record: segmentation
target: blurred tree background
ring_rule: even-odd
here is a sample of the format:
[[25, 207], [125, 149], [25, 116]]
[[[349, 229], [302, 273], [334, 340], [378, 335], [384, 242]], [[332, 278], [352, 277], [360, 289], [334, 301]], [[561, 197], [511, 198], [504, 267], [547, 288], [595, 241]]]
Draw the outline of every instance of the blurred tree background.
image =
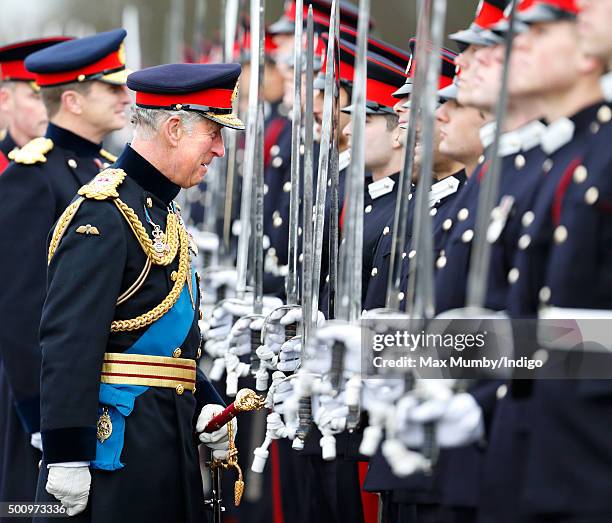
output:
[[[38, 36], [62, 34], [76, 36], [81, 36], [122, 26], [128, 29], [129, 34], [126, 46], [128, 67], [144, 67], [182, 59], [184, 46], [192, 47], [200, 39], [217, 39], [222, 25], [221, 15], [223, 0], [28, 0], [0, 0], [0, 44]], [[372, 16], [376, 24], [375, 35], [403, 48], [407, 47], [408, 39], [415, 33], [417, 0], [371, 0]], [[447, 34], [468, 26], [472, 19], [478, 0], [449, 0], [446, 27]], [[273, 22], [283, 11], [283, 0], [266, 0], [266, 21]], [[243, 5], [248, 9], [248, 0], [242, 0]], [[350, 0], [356, 5], [359, 0]]]

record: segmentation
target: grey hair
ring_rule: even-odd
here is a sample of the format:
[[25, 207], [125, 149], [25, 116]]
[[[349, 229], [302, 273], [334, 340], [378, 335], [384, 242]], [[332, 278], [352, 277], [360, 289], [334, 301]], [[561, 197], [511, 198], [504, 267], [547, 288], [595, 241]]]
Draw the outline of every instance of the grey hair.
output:
[[131, 122], [134, 127], [135, 134], [142, 139], [150, 139], [154, 137], [161, 125], [168, 119], [174, 116], [179, 117], [188, 134], [192, 133], [195, 126], [199, 121], [206, 120], [206, 118], [196, 112], [181, 110], [170, 110], [145, 108], [134, 105], [132, 108]]

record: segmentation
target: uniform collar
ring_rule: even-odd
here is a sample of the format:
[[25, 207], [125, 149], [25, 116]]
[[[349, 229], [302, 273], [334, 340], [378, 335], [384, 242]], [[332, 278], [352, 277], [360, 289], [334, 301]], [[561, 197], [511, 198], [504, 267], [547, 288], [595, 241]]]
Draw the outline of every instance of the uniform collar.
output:
[[10, 132], [7, 131], [6, 135], [3, 140], [0, 141], [0, 151], [2, 151], [6, 155], [14, 149], [18, 147], [11, 135]]
[[150, 163], [128, 145], [127, 145], [115, 164], [115, 167], [123, 169], [136, 183], [146, 191], [151, 193], [162, 201], [164, 205], [168, 205], [179, 193], [180, 187], [172, 182]]
[[551, 155], [564, 146], [571, 142], [576, 133], [580, 133], [586, 129], [594, 122], [596, 122], [600, 110], [604, 104], [598, 102], [579, 111], [570, 117], [563, 117], [559, 118], [550, 124], [542, 136], [541, 145], [542, 149], [547, 155]]
[[460, 186], [466, 179], [465, 172], [462, 171], [453, 175], [449, 176], [440, 181], [433, 184], [429, 193], [428, 198], [430, 208], [438, 202], [456, 192]]
[[[527, 151], [540, 144], [541, 137], [547, 126], [538, 120], [535, 120], [515, 130], [504, 133], [500, 136], [499, 151], [499, 157], [505, 157], [523, 151]], [[490, 122], [481, 127], [480, 134], [481, 143], [486, 150], [493, 144], [496, 130], [496, 122]]]
[[339, 171], [341, 171], [345, 169], [349, 166], [351, 157], [351, 152], [350, 148], [339, 153]]
[[389, 193], [393, 191], [396, 181], [396, 179], [399, 173], [395, 173], [394, 175], [388, 176], [377, 181], [373, 182], [368, 185], [368, 191], [370, 196], [372, 200], [374, 200]]
[[601, 77], [600, 82], [600, 86], [603, 92], [604, 97], [607, 102], [612, 102], [612, 72], [609, 72]]
[[99, 156], [99, 152], [102, 147], [102, 145], [90, 141], [68, 130], [49, 122], [45, 137], [51, 139], [55, 145], [69, 150], [75, 153], [75, 155], [82, 157], [94, 157]]

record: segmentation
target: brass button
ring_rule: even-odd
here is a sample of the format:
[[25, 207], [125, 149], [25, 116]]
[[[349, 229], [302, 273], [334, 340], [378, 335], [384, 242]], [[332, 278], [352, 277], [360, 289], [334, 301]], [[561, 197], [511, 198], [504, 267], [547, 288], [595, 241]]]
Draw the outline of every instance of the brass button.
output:
[[469, 216], [469, 210], [466, 208], [462, 208], [457, 214], [457, 219], [460, 221], [465, 221]]
[[300, 155], [304, 155], [305, 153], [305, 148], [304, 144], [301, 144], [300, 147]]
[[480, 164], [484, 163], [485, 159], [485, 156], [484, 155], [480, 155], [478, 159], [478, 163]]
[[179, 358], [181, 355], [182, 354], [182, 350], [180, 348], [176, 348], [173, 352], [173, 358]]
[[416, 250], [411, 250], [408, 255], [409, 259], [413, 259], [414, 258], [416, 254]]
[[201, 348], [198, 348], [196, 356], [198, 358], [202, 357], [201, 356], [202, 352]]
[[389, 234], [390, 230], [389, 226], [385, 226], [383, 230], [383, 235], [385, 235]]
[[444, 255], [440, 255], [436, 262], [436, 267], [439, 269], [441, 269], [445, 267], [447, 263], [447, 259]]
[[378, 274], [378, 269], [375, 267], [374, 267], [371, 272], [371, 276], [374, 277]]
[[84, 81], [86, 77], [85, 76], [84, 74], [80, 74], [79, 76], [78, 74], [77, 81], [80, 82]]
[[367, 213], [371, 213], [372, 209], [373, 209], [372, 205], [369, 205], [365, 207], [364, 211], [367, 215]]
[[77, 168], [77, 163], [75, 159], [71, 158], [67, 161], [69, 167], [73, 168], [73, 169]]
[[535, 218], [535, 215], [533, 211], [526, 211], [523, 215], [521, 219], [521, 224], [522, 222], [523, 227], [529, 227], [533, 222]]
[[272, 166], [275, 168], [280, 168], [283, 164], [283, 160], [281, 157], [277, 156], [272, 161]]
[[463, 242], [463, 243], [467, 243], [471, 242], [474, 236], [474, 234], [473, 230], [469, 229], [462, 234], [461, 238]]
[[518, 243], [518, 247], [520, 250], [524, 250], [528, 248], [531, 242], [531, 236], [527, 234], [523, 234], [519, 239]]
[[568, 236], [568, 232], [565, 226], [561, 225], [560, 225], [555, 229], [554, 234], [554, 241], [558, 244], [565, 242]]
[[434, 207], [430, 210], [430, 214], [432, 217], [436, 215], [438, 211], [438, 209]]
[[514, 165], [515, 163], [515, 168], [520, 170], [521, 169], [526, 165], [526, 160], [524, 156], [520, 154], [518, 154], [515, 159]]
[[399, 292], [398, 295], [398, 300], [400, 301], [404, 300], [405, 296], [404, 292]]
[[598, 110], [597, 117], [598, 121], [601, 123], [605, 123], [609, 122], [612, 118], [612, 111], [609, 106], [605, 105], [604, 105]]
[[597, 188], [593, 186], [588, 189], [585, 193], [584, 197], [585, 201], [588, 205], [592, 205], [596, 203], [598, 199], [599, 195], [598, 189]]
[[600, 124], [597, 122], [592, 122], [589, 127], [590, 131], [592, 134], [596, 134], [599, 132], [600, 128]]
[[178, 273], [176, 271], [172, 271], [170, 277], [172, 281], [176, 281], [178, 277]]
[[275, 144], [270, 147], [270, 152], [271, 156], [276, 157], [280, 153], [280, 149], [279, 145]]
[[575, 168], [573, 175], [573, 178], [574, 182], [578, 184], [583, 183], [586, 179], [588, 175], [588, 171], [587, 170], [583, 165], [580, 165]]
[[182, 384], [178, 384], [180, 385], [177, 385], [175, 390], [176, 390], [177, 395], [182, 395], [184, 392], [184, 386]]
[[497, 388], [496, 393], [497, 398], [501, 400], [502, 399], [506, 396], [507, 392], [507, 385], [503, 384]]
[[148, 197], [147, 196], [146, 203], [146, 204], [148, 208], [152, 208], [153, 207], [153, 203], [152, 198]]
[[292, 182], [288, 181], [283, 185], [283, 190], [285, 193], [289, 193], [291, 190], [291, 183]]
[[548, 303], [551, 297], [551, 290], [549, 287], [545, 286], [540, 289], [539, 294], [539, 298], [542, 303]]
[[263, 189], [263, 194], [266, 195], [267, 195], [267, 194], [269, 190], [269, 188], [267, 184], [264, 184]]
[[405, 259], [407, 255], [407, 254], [408, 253], [404, 252], [402, 254], [402, 259]]
[[508, 276], [508, 283], [513, 284], [517, 282], [520, 274], [518, 269], [517, 268], [513, 268], [509, 271]]
[[450, 230], [452, 227], [452, 220], [449, 218], [444, 221], [442, 225], [443, 230], [446, 231]]

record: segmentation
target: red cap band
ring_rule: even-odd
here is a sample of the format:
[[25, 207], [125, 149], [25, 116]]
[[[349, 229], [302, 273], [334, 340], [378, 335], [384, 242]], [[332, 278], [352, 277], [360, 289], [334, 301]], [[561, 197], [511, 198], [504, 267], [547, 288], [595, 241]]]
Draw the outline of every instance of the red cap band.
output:
[[84, 79], [89, 76], [101, 73], [120, 70], [125, 67], [125, 62], [123, 54], [123, 45], [119, 49], [108, 55], [98, 61], [81, 68], [69, 71], [54, 73], [35, 73], [36, 83], [40, 86], [50, 86], [77, 81], [82, 74]]
[[496, 6], [484, 1], [481, 5], [480, 11], [478, 12], [476, 17], [473, 23], [480, 27], [485, 28], [489, 28], [503, 18], [504, 14], [503, 10]]
[[208, 89], [208, 90], [177, 94], [166, 94], [139, 92], [136, 93], [136, 104], [155, 107], [170, 107], [178, 104], [189, 105], [199, 105], [222, 109], [232, 109], [232, 100], [233, 90], [225, 89]]
[[580, 10], [575, 0], [524, 0], [516, 7], [520, 12], [525, 11], [531, 7], [538, 4], [542, 4], [550, 6], [569, 13], [578, 14]]
[[14, 61], [9, 61], [0, 63], [0, 79], [4, 81], [16, 80], [29, 81], [34, 81], [36, 77], [33, 73], [30, 72], [25, 68], [23, 60], [16, 60]]

